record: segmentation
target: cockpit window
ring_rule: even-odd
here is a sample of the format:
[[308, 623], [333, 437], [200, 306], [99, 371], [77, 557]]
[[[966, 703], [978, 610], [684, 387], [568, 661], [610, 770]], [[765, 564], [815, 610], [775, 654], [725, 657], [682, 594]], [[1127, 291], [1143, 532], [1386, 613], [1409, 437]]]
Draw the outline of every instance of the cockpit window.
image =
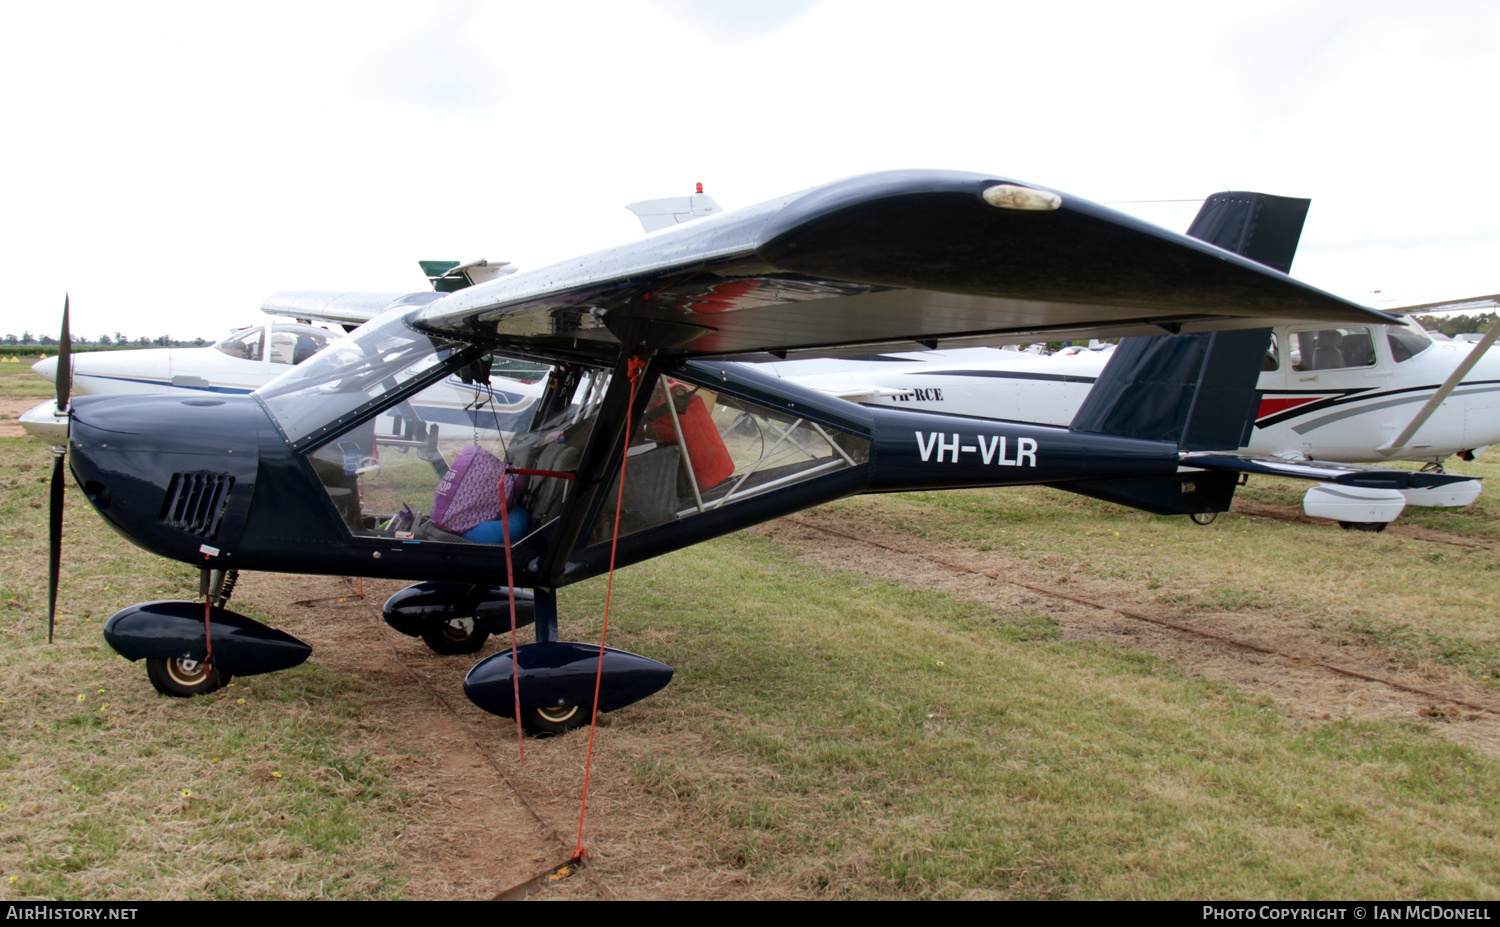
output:
[[276, 364], [292, 365], [301, 364], [328, 345], [334, 339], [329, 331], [308, 325], [282, 323], [273, 326], [270, 340], [269, 359]]
[[377, 323], [369, 323], [337, 342], [309, 362], [296, 366], [255, 392], [293, 444], [323, 428], [337, 432], [342, 422], [389, 392], [429, 372], [449, 354], [464, 347], [464, 343], [428, 335], [409, 327], [404, 316]]
[[1266, 353], [1263, 358], [1261, 368], [1262, 372], [1275, 371], [1279, 369], [1279, 359], [1278, 340], [1276, 335], [1273, 331], [1268, 344]]
[[1387, 338], [1394, 360], [1398, 363], [1406, 361], [1430, 347], [1432, 342], [1428, 336], [1412, 327], [1404, 326], [1392, 326], [1387, 329]]
[[[308, 452], [309, 461], [352, 535], [362, 537], [477, 544], [502, 544], [500, 483], [502, 463], [552, 471], [572, 471], [589, 436], [610, 375], [605, 369], [555, 368], [542, 364], [518, 362], [493, 355], [459, 368], [449, 364], [448, 375]], [[505, 476], [506, 502], [514, 542], [556, 516], [568, 484], [560, 478]]]
[[[660, 375], [642, 418], [630, 435], [619, 527], [622, 535], [752, 500], [763, 493], [863, 464], [869, 459], [869, 440], [811, 421], [791, 412], [732, 397], [707, 386]], [[593, 544], [608, 541], [613, 531], [614, 506], [610, 506], [597, 522], [590, 539]], [[619, 483], [618, 473], [607, 497], [615, 500]]]
[[[352, 536], [406, 541], [499, 545], [507, 524], [513, 543], [546, 528], [560, 516], [573, 486], [567, 475], [576, 472], [602, 410], [612, 371], [582, 366], [511, 365], [493, 355], [460, 368], [449, 360], [445, 377], [383, 410], [378, 416], [348, 428], [307, 452], [310, 462]], [[742, 503], [753, 505], [762, 494], [863, 464], [869, 459], [869, 440], [795, 414], [717, 392], [714, 387], [662, 375], [656, 378], [651, 396], [630, 434], [619, 533], [630, 533]], [[588, 543], [602, 543], [612, 536], [619, 476], [617, 472], [606, 505], [586, 536]], [[530, 473], [504, 473], [502, 463]]]
[[1377, 362], [1369, 329], [1365, 327], [1350, 328], [1295, 332], [1292, 341], [1292, 366], [1295, 371], [1312, 371], [1374, 366]]
[[265, 327], [255, 327], [237, 333], [216, 343], [214, 347], [228, 356], [249, 361], [261, 361], [265, 331]]

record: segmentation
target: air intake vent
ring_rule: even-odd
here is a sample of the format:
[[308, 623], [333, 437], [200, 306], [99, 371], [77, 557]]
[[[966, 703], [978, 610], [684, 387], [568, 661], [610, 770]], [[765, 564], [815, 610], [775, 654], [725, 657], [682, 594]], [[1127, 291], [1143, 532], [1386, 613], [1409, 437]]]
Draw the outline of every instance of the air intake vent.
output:
[[200, 473], [175, 473], [170, 483], [160, 518], [162, 524], [188, 532], [205, 539], [214, 539], [220, 527], [235, 479], [230, 474]]

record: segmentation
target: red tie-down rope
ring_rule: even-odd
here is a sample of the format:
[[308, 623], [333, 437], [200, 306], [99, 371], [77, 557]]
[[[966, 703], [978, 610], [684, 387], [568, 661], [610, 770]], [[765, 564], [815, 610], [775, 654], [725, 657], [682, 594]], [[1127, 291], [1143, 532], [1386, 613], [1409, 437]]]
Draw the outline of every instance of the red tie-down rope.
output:
[[[586, 757], [578, 828], [574, 856], [581, 858], [587, 855], [582, 840], [600, 695], [602, 687], [602, 669], [606, 645], [620, 518], [623, 508], [623, 496], [626, 465], [628, 461], [629, 441], [633, 428], [632, 416], [641, 372], [645, 366], [645, 361], [633, 357], [627, 360], [627, 371], [630, 384], [630, 400], [627, 411], [624, 447], [611, 543], [611, 551], [593, 705], [591, 711], [590, 734]], [[521, 762], [525, 761], [519, 690], [519, 673], [512, 551], [505, 487], [505, 475], [511, 473], [575, 480], [576, 474], [569, 472], [507, 467], [499, 482], [499, 491], [511, 622], [513, 697]]]
[[513, 701], [520, 763], [525, 764], [524, 741], [519, 694], [518, 640], [512, 550], [512, 541], [509, 529], [506, 477], [512, 473], [523, 475], [551, 477], [573, 480], [577, 477], [571, 472], [517, 468], [507, 466], [503, 469], [498, 488], [500, 504], [510, 615], [512, 654]]
[[625, 484], [625, 469], [628, 462], [630, 439], [633, 429], [632, 417], [640, 375], [646, 363], [635, 356], [627, 360], [627, 370], [630, 383], [630, 401], [628, 406], [616, 509], [612, 533], [610, 560], [595, 689], [590, 726], [590, 734], [586, 758], [577, 835], [574, 855], [583, 859], [588, 855], [583, 843], [583, 833], [600, 694], [602, 683], [602, 672], [607, 634], [621, 513], [623, 509], [623, 495]]

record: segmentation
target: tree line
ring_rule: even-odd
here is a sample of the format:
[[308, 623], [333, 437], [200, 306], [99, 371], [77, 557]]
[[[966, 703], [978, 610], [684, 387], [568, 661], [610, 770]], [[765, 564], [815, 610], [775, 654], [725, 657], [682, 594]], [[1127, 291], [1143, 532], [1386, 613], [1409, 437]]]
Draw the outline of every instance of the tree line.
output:
[[1415, 317], [1418, 323], [1429, 332], [1439, 332], [1450, 337], [1461, 334], [1485, 332], [1496, 319], [1497, 312], [1486, 312], [1473, 315], [1461, 314], [1437, 316], [1433, 315], [1419, 315]]
[[[79, 346], [95, 345], [109, 347], [201, 347], [213, 343], [201, 337], [188, 340], [177, 340], [168, 335], [154, 337], [144, 336], [132, 339], [116, 331], [113, 335], [106, 333], [93, 340], [81, 335], [71, 335], [72, 344]], [[28, 330], [19, 335], [7, 334], [0, 338], [0, 344], [31, 346], [29, 345], [52, 346], [58, 345], [58, 338], [50, 335], [35, 336]]]

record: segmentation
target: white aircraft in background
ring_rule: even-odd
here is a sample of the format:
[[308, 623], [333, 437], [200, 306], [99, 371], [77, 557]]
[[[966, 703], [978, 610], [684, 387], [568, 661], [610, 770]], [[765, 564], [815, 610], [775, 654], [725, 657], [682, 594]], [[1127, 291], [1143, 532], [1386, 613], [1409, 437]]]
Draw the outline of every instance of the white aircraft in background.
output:
[[[172, 393], [197, 396], [249, 394], [340, 339], [338, 333], [303, 322], [274, 321], [241, 329], [208, 347], [81, 352], [72, 354], [73, 395]], [[457, 376], [449, 378], [449, 390], [419, 408], [394, 410], [378, 422], [383, 444], [426, 444], [432, 426], [512, 432], [515, 418], [530, 408], [540, 388], [528, 374], [540, 371], [521, 365], [503, 390], [465, 383]], [[262, 306], [267, 313], [340, 324], [349, 330], [394, 306], [406, 308], [494, 276], [515, 272], [509, 263], [478, 261], [462, 265], [455, 262], [421, 262], [435, 290], [415, 294], [277, 293]], [[58, 445], [66, 440], [66, 416], [56, 416], [55, 403], [49, 400], [24, 413], [19, 422], [28, 433]], [[57, 358], [40, 360], [32, 369], [55, 383]]]
[[[1270, 458], [1361, 463], [1408, 460], [1439, 466], [1450, 457], [1469, 460], [1500, 440], [1500, 355], [1485, 353], [1480, 345], [1434, 341], [1412, 320], [1405, 326], [1359, 326], [1332, 328], [1314, 323], [1276, 327], [1259, 382], [1262, 398], [1254, 425], [1238, 450]], [[987, 347], [849, 359], [759, 363], [758, 368], [832, 395], [863, 404], [1067, 425], [1110, 356], [1109, 348], [1047, 357]], [[1334, 518], [1351, 526], [1382, 525], [1397, 516], [1404, 504], [1462, 506], [1475, 501], [1481, 487], [1473, 481], [1437, 490], [1380, 491], [1314, 488], [1304, 503], [1309, 515]]]
[[[216, 394], [247, 394], [327, 346], [337, 335], [325, 329], [306, 324], [275, 322], [242, 329], [207, 347], [78, 352], [72, 355], [73, 395], [138, 394], [173, 392], [202, 396]], [[66, 439], [66, 418], [54, 416], [54, 403], [49, 400], [26, 412], [19, 420], [27, 432], [57, 444]], [[51, 382], [56, 382], [57, 357], [50, 357], [33, 364], [33, 370]]]

